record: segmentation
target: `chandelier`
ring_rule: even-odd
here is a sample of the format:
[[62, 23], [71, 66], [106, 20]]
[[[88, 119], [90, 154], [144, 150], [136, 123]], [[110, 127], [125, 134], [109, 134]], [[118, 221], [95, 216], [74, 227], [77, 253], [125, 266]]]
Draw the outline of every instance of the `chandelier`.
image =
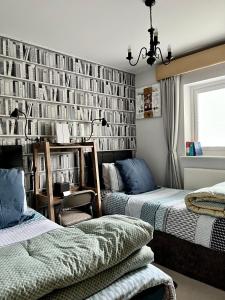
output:
[[142, 47], [140, 51], [136, 62], [132, 64], [131, 60], [133, 59], [132, 54], [131, 47], [128, 47], [128, 56], [125, 58], [128, 59], [131, 66], [135, 66], [138, 64], [141, 54], [143, 59], [147, 58], [147, 63], [152, 66], [155, 62], [156, 60], [161, 58], [161, 60], [164, 65], [168, 65], [172, 59], [172, 54], [171, 47], [169, 44], [167, 49], [168, 53], [165, 61], [164, 59], [160, 47], [158, 46], [160, 43], [158, 39], [158, 30], [152, 27], [152, 7], [155, 3], [155, 0], [145, 0], [145, 5], [149, 7], [150, 9], [150, 28], [148, 31], [150, 34], [150, 47], [149, 52], [146, 47]]

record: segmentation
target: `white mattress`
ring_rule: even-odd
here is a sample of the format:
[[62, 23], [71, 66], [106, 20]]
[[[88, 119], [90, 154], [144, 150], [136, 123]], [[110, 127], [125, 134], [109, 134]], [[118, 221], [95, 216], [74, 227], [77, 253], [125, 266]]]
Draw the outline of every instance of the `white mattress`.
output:
[[3, 229], [0, 229], [0, 247], [5, 246], [19, 242], [27, 240], [42, 234], [60, 227], [59, 225], [47, 219], [42, 215], [34, 210], [30, 208], [29, 207], [27, 213], [33, 213], [35, 214], [33, 218], [18, 225], [11, 227]]

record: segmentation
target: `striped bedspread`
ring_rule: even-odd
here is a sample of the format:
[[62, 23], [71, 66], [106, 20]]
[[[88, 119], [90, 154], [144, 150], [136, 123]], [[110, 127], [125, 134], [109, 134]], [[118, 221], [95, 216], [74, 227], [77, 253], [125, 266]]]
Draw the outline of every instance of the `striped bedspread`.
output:
[[123, 214], [139, 218], [149, 223], [157, 230], [165, 232], [193, 243], [199, 244], [208, 248], [221, 251], [225, 251], [225, 219], [217, 218], [205, 215], [196, 214], [188, 210], [185, 205], [184, 198], [189, 191], [164, 188], [159, 189], [154, 191], [136, 195], [127, 195], [123, 193], [109, 193], [105, 195], [103, 202], [105, 214]]

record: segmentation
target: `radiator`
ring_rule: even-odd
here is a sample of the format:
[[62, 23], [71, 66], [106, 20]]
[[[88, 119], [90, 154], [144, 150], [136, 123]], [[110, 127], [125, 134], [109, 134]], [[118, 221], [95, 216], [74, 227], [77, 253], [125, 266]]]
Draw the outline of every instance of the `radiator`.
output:
[[213, 185], [221, 182], [225, 181], [225, 170], [210, 169], [194, 168], [184, 168], [184, 189], [188, 189], [192, 190]]

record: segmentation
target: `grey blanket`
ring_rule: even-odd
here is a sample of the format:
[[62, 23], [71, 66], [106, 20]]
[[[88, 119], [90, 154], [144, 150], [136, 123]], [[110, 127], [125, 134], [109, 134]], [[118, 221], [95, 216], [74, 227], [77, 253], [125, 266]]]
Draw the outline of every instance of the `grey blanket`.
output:
[[213, 186], [200, 189], [187, 194], [185, 198], [185, 203], [188, 209], [196, 213], [209, 215], [215, 217], [220, 217], [225, 218], [225, 182], [223, 182]]

